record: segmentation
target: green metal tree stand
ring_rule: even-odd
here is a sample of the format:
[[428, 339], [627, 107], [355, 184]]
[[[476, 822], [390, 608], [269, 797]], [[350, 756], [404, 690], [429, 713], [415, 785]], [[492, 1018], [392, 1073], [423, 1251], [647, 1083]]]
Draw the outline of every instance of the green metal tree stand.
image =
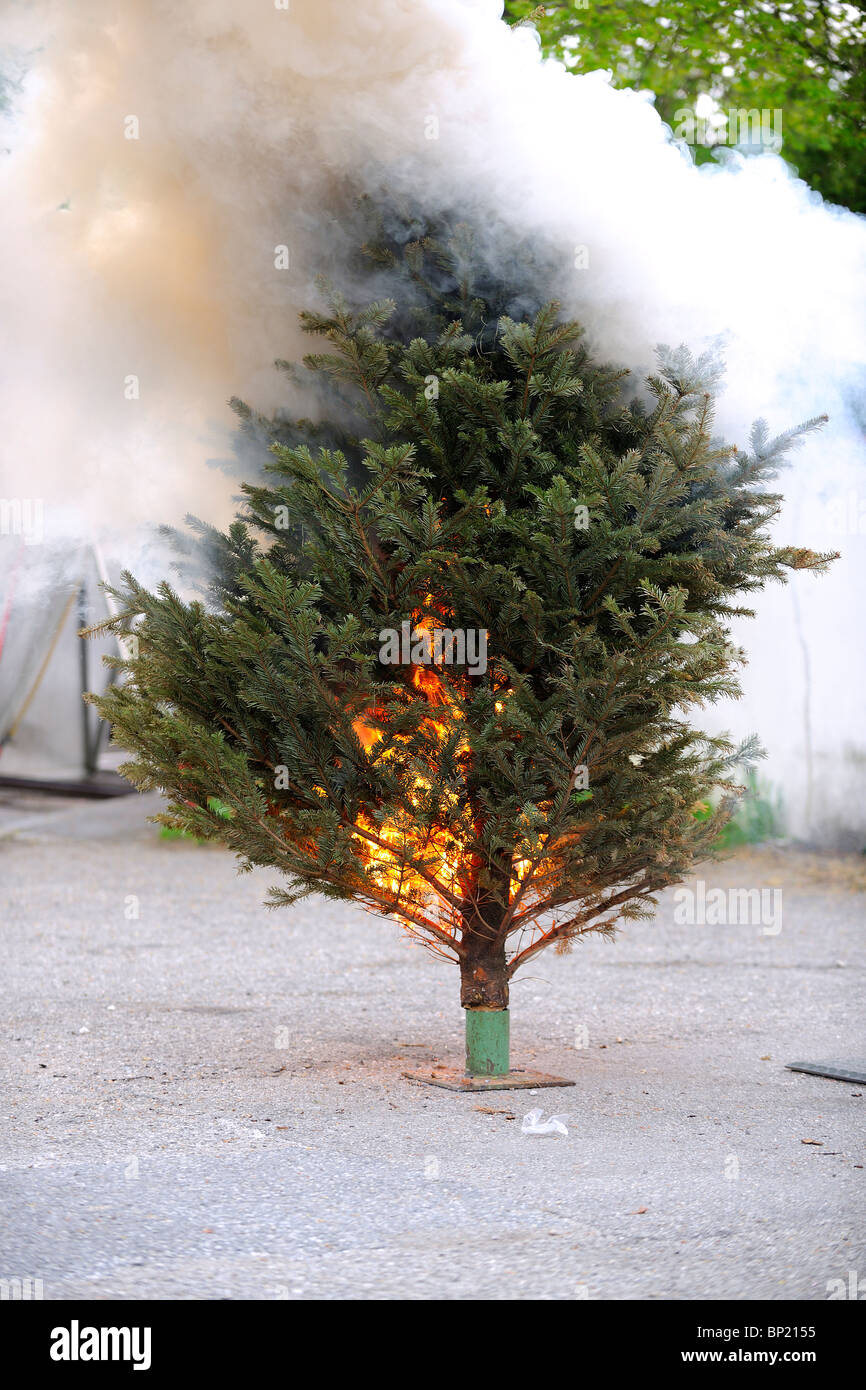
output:
[[444, 1065], [404, 1072], [404, 1077], [455, 1091], [480, 1091], [572, 1086], [576, 1082], [521, 1068], [510, 1068], [510, 1022], [508, 1009], [478, 1009], [465, 1009], [466, 1029], [466, 1043], [465, 1064], [463, 1068]]

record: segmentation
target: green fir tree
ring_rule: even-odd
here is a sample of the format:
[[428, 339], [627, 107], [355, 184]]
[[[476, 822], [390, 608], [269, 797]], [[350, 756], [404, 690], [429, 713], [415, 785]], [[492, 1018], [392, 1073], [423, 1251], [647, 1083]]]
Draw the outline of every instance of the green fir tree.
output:
[[759, 422], [745, 451], [713, 436], [713, 395], [720, 369], [711, 359], [662, 349], [657, 372], [636, 395], [623, 372], [594, 362], [577, 324], [561, 320], [555, 302], [512, 318], [500, 310], [516, 300], [473, 264], [469, 235], [459, 228], [448, 244], [424, 240], [373, 248], [380, 271], [398, 276], [400, 304], [384, 299], [357, 309], [333, 294], [328, 309], [301, 316], [326, 349], [305, 359], [306, 369], [333, 384], [334, 422], [323, 445], [321, 424], [274, 444], [266, 476], [245, 486], [244, 513], [225, 535], [205, 528], [206, 556], [219, 575], [208, 594], [185, 600], [165, 582], [153, 593], [125, 574], [113, 629], [137, 636], [137, 654], [97, 706], [133, 759], [123, 769], [138, 787], [168, 794], [167, 825], [228, 844], [244, 867], [266, 864], [282, 876], [271, 901], [288, 905], [313, 892], [348, 900], [398, 920], [416, 940], [460, 966], [462, 1006], [470, 1011], [506, 1011], [510, 978], [535, 954], [650, 913], [655, 894], [710, 855], [736, 793], [735, 768], [757, 752], [699, 732], [692, 714], [708, 701], [736, 695], [742, 653], [731, 644], [728, 626], [748, 595], [793, 569], [823, 570], [832, 557], [772, 544], [767, 532], [782, 499], [766, 489], [791, 446], [818, 420], [773, 438]]

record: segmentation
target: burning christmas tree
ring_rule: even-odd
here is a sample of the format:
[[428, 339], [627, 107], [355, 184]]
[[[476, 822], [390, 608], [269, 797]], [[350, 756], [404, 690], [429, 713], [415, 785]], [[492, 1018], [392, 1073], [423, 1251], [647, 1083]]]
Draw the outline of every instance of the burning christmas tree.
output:
[[[219, 576], [206, 597], [185, 601], [166, 583], [151, 593], [126, 574], [112, 628], [137, 640], [124, 680], [95, 703], [133, 759], [123, 770], [139, 787], [168, 793], [167, 824], [229, 845], [245, 867], [272, 866], [286, 881], [270, 894], [275, 906], [321, 892], [396, 919], [413, 939], [459, 967], [467, 1030], [467, 1073], [508, 1084], [508, 981], [543, 948], [564, 952], [587, 933], [613, 934], [617, 921], [650, 915], [655, 894], [710, 854], [736, 794], [736, 768], [757, 752], [697, 731], [689, 717], [695, 706], [738, 693], [736, 670], [743, 658], [727, 631], [746, 594], [793, 569], [823, 570], [832, 556], [772, 545], [767, 532], [782, 499], [766, 489], [788, 450], [817, 420], [772, 439], [759, 422], [745, 451], [712, 436], [716, 363], [663, 349], [643, 392], [629, 394], [626, 372], [598, 364], [554, 303], [523, 311], [473, 266], [459, 235], [446, 245], [429, 239], [374, 248], [379, 269], [400, 271], [401, 303], [381, 299], [360, 309], [333, 295], [328, 310], [303, 314], [303, 327], [329, 344], [305, 366], [332, 384], [334, 409], [327, 423], [279, 422], [265, 479], [245, 485], [245, 509], [227, 534], [204, 533]], [[251, 436], [266, 426], [237, 404]]]

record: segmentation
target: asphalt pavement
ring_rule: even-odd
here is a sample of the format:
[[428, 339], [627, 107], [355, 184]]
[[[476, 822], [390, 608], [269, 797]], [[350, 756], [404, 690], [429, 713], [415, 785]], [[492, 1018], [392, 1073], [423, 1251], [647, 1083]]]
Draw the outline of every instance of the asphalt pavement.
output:
[[[462, 1057], [457, 970], [406, 942], [396, 924], [320, 898], [273, 912], [262, 905], [272, 873], [239, 874], [221, 849], [164, 839], [144, 819], [156, 800], [134, 796], [109, 802], [6, 798], [0, 809], [0, 1045], [4, 1120], [0, 1142], [0, 1280], [40, 1279], [44, 1299], [824, 1299], [855, 1271], [866, 1293], [863, 1115], [866, 1087], [787, 1071], [786, 1060], [862, 1061], [866, 860], [778, 848], [746, 851], [700, 875], [709, 889], [782, 889], [780, 926], [683, 924], [672, 892], [663, 897], [655, 921], [627, 925], [616, 943], [588, 939], [566, 957], [538, 956], [512, 989], [512, 1061], [576, 1081], [572, 1089], [459, 1094], [406, 1081], [403, 1070]], [[530, 1109], [569, 1115], [567, 1136], [524, 1134], [520, 1122]]]

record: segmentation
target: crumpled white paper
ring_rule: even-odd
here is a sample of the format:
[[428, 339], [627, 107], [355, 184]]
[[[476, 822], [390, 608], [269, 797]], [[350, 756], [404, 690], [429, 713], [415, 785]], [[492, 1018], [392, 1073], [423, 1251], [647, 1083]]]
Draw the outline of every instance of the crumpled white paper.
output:
[[521, 1132], [525, 1134], [548, 1135], [568, 1135], [567, 1121], [571, 1118], [569, 1114], [559, 1115], [553, 1115], [546, 1121], [542, 1120], [542, 1109], [534, 1109], [525, 1115], [522, 1122]]

